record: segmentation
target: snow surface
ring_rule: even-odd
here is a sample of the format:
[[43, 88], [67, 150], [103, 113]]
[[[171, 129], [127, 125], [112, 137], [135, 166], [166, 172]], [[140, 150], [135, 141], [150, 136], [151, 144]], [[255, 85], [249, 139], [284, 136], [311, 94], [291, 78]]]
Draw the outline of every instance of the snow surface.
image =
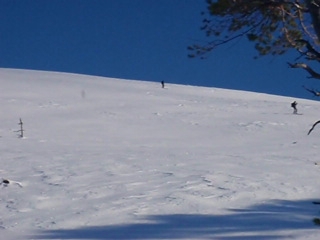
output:
[[[311, 203], [320, 199], [319, 178], [320, 126], [307, 137], [307, 132], [315, 121], [320, 119], [320, 103], [315, 101], [240, 91], [169, 84], [163, 90], [160, 83], [123, 80], [72, 74], [8, 69], [0, 69], [1, 100], [0, 151], [0, 178], [8, 179], [10, 184], [0, 184], [0, 239], [116, 239], [303, 239], [320, 239], [320, 227], [313, 224], [313, 218], [320, 217], [320, 206]], [[298, 111], [302, 115], [293, 115], [290, 103], [295, 99], [298, 103]], [[19, 121], [20, 117], [23, 121], [24, 137], [19, 139]]]

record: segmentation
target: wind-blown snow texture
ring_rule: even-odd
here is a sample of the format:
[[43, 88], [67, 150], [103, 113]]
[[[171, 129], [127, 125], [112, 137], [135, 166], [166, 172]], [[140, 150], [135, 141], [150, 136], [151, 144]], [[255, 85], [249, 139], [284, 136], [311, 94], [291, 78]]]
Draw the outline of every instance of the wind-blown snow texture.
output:
[[[320, 198], [318, 157], [320, 149], [320, 126], [316, 127], [312, 134], [307, 136], [308, 130], [315, 121], [320, 119], [320, 102], [241, 91], [167, 84], [163, 90], [160, 83], [122, 80], [71, 74], [18, 70], [0, 69], [1, 101], [0, 149], [1, 153], [0, 177], [10, 180], [9, 185], [0, 185], [0, 239], [12, 239], [152, 239], [319, 239], [320, 227], [313, 225], [312, 218], [320, 216], [320, 207], [311, 203]], [[24, 122], [25, 138], [18, 138], [19, 118]], [[293, 115], [290, 103], [295, 99], [298, 103], [298, 111], [303, 115]]]

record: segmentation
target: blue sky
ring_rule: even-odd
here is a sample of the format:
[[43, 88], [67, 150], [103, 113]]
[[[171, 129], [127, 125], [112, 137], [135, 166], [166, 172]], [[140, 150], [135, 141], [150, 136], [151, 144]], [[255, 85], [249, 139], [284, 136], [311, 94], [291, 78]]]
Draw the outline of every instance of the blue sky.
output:
[[253, 45], [244, 40], [238, 40], [215, 50], [206, 60], [188, 58], [187, 46], [197, 42], [207, 40], [204, 34], [200, 29], [202, 18], [200, 13], [206, 8], [206, 0], [73, 0], [0, 0], [0, 67], [55, 71], [159, 82], [164, 81], [170, 83], [215, 87], [262, 92], [297, 97], [316, 99], [302, 88], [302, 85], [320, 90], [318, 81], [307, 78], [307, 73], [300, 69], [289, 69], [286, 62], [293, 61], [296, 55], [292, 54], [279, 57], [266, 57], [254, 60], [255, 53]]

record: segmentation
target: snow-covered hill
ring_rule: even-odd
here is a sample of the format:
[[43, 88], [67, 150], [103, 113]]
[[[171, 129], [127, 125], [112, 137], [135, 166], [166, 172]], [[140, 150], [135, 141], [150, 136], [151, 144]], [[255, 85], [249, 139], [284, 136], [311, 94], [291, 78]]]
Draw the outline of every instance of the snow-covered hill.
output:
[[[313, 224], [312, 219], [320, 216], [320, 207], [311, 203], [320, 199], [318, 158], [320, 149], [320, 126], [307, 137], [307, 132], [315, 121], [320, 119], [320, 102], [240, 91], [168, 84], [164, 90], [159, 83], [123, 80], [72, 74], [5, 69], [0, 69], [1, 100], [0, 151], [0, 177], [11, 182], [7, 185], [2, 183], [0, 187], [0, 238], [5, 239], [128, 239], [319, 239], [320, 227]], [[296, 99], [300, 115], [293, 115], [290, 103]], [[23, 123], [24, 137], [19, 139], [19, 121], [20, 117]]]

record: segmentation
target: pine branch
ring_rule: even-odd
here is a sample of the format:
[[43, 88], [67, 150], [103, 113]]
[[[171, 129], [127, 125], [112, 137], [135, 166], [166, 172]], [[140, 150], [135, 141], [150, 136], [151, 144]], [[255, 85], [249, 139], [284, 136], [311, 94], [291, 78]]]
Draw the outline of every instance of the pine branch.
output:
[[310, 67], [306, 64], [302, 63], [296, 63], [292, 64], [288, 62], [288, 65], [292, 68], [301, 68], [307, 71], [311, 76], [311, 78], [320, 79], [320, 74], [316, 72]]

